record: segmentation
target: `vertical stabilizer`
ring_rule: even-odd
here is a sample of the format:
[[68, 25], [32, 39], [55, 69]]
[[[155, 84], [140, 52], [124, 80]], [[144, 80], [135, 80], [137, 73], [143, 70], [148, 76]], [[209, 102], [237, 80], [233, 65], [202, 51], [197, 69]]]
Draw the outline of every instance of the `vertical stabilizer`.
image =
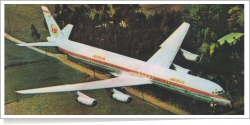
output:
[[44, 16], [49, 30], [52, 40], [53, 39], [59, 38], [60, 39], [64, 39], [64, 38], [61, 31], [59, 27], [55, 21], [53, 17], [47, 7], [43, 6], [41, 6], [41, 7], [43, 11]]

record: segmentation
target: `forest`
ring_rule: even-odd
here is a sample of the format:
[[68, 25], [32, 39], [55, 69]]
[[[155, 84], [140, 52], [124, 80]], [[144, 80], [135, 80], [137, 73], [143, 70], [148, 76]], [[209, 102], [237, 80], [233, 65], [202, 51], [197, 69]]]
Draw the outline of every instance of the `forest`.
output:
[[[229, 93], [234, 101], [234, 110], [244, 106], [244, 37], [236, 40], [235, 44], [230, 44], [226, 42], [222, 45], [217, 43], [219, 39], [230, 33], [244, 33], [244, 5], [226, 4], [202, 4], [192, 5], [183, 9], [164, 9], [160, 11], [156, 11], [152, 14], [146, 14], [142, 11], [142, 7], [138, 4], [112, 4], [114, 5], [102, 4], [78, 5], [71, 8], [67, 5], [62, 5], [56, 4], [53, 15], [61, 29], [68, 24], [73, 24], [74, 27], [70, 36], [70, 40], [76, 41], [134, 58], [146, 61], [158, 50], [161, 43], [179, 26], [184, 22], [190, 23], [190, 27], [181, 47], [186, 50], [201, 55], [202, 59], [200, 63], [196, 63], [185, 60], [179, 52], [173, 63], [192, 70], [193, 75], [208, 79], [219, 84]], [[135, 88], [148, 93], [166, 102], [176, 106], [193, 114], [213, 114], [208, 103], [202, 102], [173, 93], [155, 86], [140, 86]], [[225, 107], [217, 106], [216, 113], [221, 114], [231, 110]], [[44, 19], [44, 25], [47, 29], [47, 26]]]

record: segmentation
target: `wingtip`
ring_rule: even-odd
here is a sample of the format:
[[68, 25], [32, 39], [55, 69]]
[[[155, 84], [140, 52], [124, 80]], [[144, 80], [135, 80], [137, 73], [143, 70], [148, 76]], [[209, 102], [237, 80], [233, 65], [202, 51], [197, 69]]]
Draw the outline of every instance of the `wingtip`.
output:
[[190, 24], [186, 22], [183, 22], [183, 24], [190, 26]]
[[21, 94], [34, 94], [29, 90], [19, 90], [15, 91], [16, 93]]
[[15, 45], [22, 46], [27, 46], [27, 44], [17, 44]]
[[34, 94], [36, 93], [31, 93], [27, 91], [23, 90], [18, 90], [20, 91], [15, 91], [16, 93], [21, 94]]
[[19, 94], [24, 94], [20, 91], [14, 91]]

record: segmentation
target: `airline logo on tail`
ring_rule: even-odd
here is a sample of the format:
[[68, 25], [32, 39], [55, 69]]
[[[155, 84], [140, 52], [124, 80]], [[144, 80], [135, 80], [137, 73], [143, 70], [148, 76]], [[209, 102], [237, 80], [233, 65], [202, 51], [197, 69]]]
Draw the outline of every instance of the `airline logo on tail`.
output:
[[51, 24], [51, 27], [50, 25], [52, 34], [54, 37], [58, 37], [59, 33], [58, 30], [59, 30], [57, 26], [55, 24]]
[[43, 10], [44, 13], [50, 14], [51, 13], [47, 10]]

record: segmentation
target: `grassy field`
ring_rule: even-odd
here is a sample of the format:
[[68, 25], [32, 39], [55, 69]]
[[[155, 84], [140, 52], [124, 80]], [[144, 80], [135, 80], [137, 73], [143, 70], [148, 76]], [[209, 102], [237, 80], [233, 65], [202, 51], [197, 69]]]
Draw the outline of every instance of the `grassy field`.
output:
[[87, 115], [133, 115], [137, 114], [146, 115], [161, 115], [172, 114], [172, 113], [150, 105], [138, 98], [133, 96], [134, 100], [131, 104], [128, 104], [116, 101], [110, 98], [110, 93], [105, 90], [84, 91], [85, 94], [98, 100], [98, 105], [95, 107], [91, 107], [83, 105], [75, 101], [76, 96], [70, 92], [49, 94], [25, 95], [15, 94], [15, 88], [20, 89], [24, 89], [41, 87], [48, 86], [81, 82], [85, 81], [88, 75], [84, 74], [61, 63], [55, 59], [42, 54], [36, 52], [25, 47], [21, 47], [17, 46], [12, 42], [6, 39], [5, 40], [5, 67], [7, 67], [5, 70], [5, 114], [8, 115], [80, 115], [78, 114]]
[[[45, 28], [43, 24], [44, 17], [41, 9], [41, 5], [32, 5], [34, 4], [28, 5], [18, 5], [13, 4], [9, 5], [6, 5], [5, 8], [5, 14], [6, 12], [5, 19], [5, 32], [10, 34], [10, 35], [14, 36], [19, 39], [25, 41], [30, 42], [34, 41], [32, 37], [31, 36], [31, 29], [30, 31], [31, 24], [34, 24], [38, 30], [38, 34], [39, 32], [41, 35], [41, 40], [45, 40], [49, 33]], [[51, 5], [45, 5], [52, 9], [53, 6]]]

